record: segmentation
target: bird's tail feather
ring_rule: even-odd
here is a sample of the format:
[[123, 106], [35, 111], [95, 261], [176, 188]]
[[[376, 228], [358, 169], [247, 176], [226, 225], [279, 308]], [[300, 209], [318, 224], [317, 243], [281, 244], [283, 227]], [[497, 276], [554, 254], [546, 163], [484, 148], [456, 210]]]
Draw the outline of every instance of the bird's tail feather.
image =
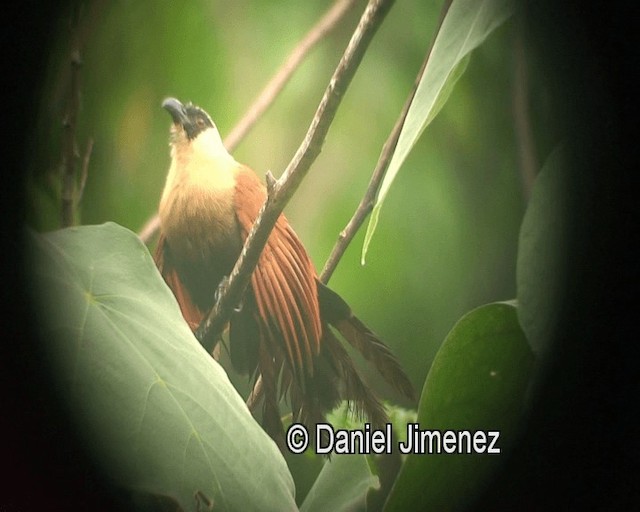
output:
[[357, 417], [361, 418], [366, 415], [370, 423], [377, 428], [381, 428], [389, 421], [383, 405], [371, 390], [363, 382], [348, 353], [340, 341], [329, 330], [325, 335], [323, 341], [344, 383], [345, 388], [344, 397], [352, 403]]
[[325, 320], [330, 324], [356, 349], [369, 361], [373, 364], [387, 382], [408, 398], [413, 399], [414, 395], [413, 386], [401, 367], [398, 361], [387, 345], [383, 342], [365, 325], [354, 315], [346, 302], [337, 294], [321, 283], [318, 283], [320, 306]]

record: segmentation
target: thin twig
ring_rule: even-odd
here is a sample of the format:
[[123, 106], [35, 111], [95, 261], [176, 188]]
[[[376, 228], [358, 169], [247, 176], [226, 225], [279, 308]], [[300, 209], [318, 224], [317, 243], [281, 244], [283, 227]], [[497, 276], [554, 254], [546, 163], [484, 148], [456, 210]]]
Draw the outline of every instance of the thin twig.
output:
[[237, 146], [267, 109], [274, 101], [305, 57], [316, 44], [332, 30], [354, 4], [357, 0], [337, 0], [333, 5], [304, 37], [288, 56], [277, 72], [267, 84], [248, 110], [248, 112], [226, 137], [224, 141], [225, 145], [230, 151]]
[[76, 140], [76, 129], [80, 98], [80, 72], [81, 62], [79, 35], [79, 6], [75, 6], [72, 13], [70, 30], [72, 39], [69, 63], [70, 63], [70, 76], [69, 95], [66, 115], [63, 122], [64, 136], [62, 162], [61, 216], [62, 227], [67, 227], [74, 224], [76, 188], [76, 162], [79, 157]]
[[[383, 146], [381, 153], [364, 196], [350, 221], [340, 234], [324, 267], [319, 279], [326, 285], [347, 248], [357, 232], [373, 209], [374, 201], [385, 173], [392, 157], [409, 109], [429, 59], [435, 40], [450, 6], [453, 0], [447, 0], [442, 7], [436, 31], [410, 92], [404, 104], [400, 114], [388, 138]], [[249, 409], [253, 410], [261, 398], [263, 390], [261, 376], [258, 377], [246, 402]]]
[[[262, 378], [259, 374], [257, 378], [251, 393], [247, 399], [246, 404], [249, 409], [253, 411], [259, 402], [262, 396], [263, 392]], [[269, 189], [272, 189], [275, 184], [271, 178], [271, 182], [268, 178], [266, 182], [271, 184]], [[266, 177], [269, 178], [269, 175]], [[394, 145], [395, 148], [395, 142]]]
[[351, 39], [330, 81], [305, 137], [280, 179], [275, 184], [260, 212], [233, 270], [223, 286], [215, 305], [197, 330], [197, 335], [209, 353], [223, 330], [234, 307], [239, 304], [270, 233], [284, 207], [290, 199], [320, 152], [327, 133], [338, 107], [373, 36], [393, 4], [393, 0], [371, 0], [367, 6]]
[[251, 392], [249, 396], [246, 401], [246, 405], [252, 412], [259, 402], [262, 396], [263, 392], [262, 378], [259, 374]]
[[417, 75], [411, 90], [405, 102], [398, 118], [383, 147], [366, 191], [355, 212], [345, 228], [341, 231], [320, 275], [320, 280], [326, 284], [331, 277], [348, 246], [355, 236], [357, 232], [373, 209], [377, 193], [395, 150], [398, 140], [408, 112], [427, 65], [435, 40], [450, 6], [452, 0], [447, 0], [441, 10], [439, 19], [435, 34]]
[[94, 139], [90, 138], [87, 144], [83, 160], [80, 177], [80, 182], [78, 188], [77, 196], [75, 201], [76, 205], [81, 201], [84, 191], [88, 175], [88, 169], [91, 156], [94, 144]]
[[158, 231], [160, 226], [160, 220], [158, 214], [154, 214], [153, 216], [148, 219], [140, 230], [138, 235], [142, 242], [146, 244], [150, 243], [152, 239]]
[[[355, 4], [357, 0], [337, 0], [333, 5], [309, 31], [287, 57], [280, 67], [248, 109], [242, 118], [225, 138], [223, 142], [228, 151], [232, 152], [271, 105], [299, 67], [304, 59], [317, 44], [333, 30]], [[140, 239], [145, 243], [149, 243], [160, 227], [159, 216], [156, 214], [143, 225], [139, 232]]]
[[523, 193], [525, 200], [529, 199], [538, 169], [538, 162], [536, 157], [529, 108], [528, 74], [524, 40], [521, 30], [516, 30], [514, 37], [514, 80], [512, 92], [512, 105], [515, 134], [518, 148], [519, 164], [522, 180]]

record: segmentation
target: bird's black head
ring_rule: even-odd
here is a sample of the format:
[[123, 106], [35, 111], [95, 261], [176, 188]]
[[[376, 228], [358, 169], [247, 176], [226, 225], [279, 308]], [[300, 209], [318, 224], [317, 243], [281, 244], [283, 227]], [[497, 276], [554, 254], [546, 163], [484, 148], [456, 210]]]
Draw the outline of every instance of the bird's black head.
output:
[[188, 139], [192, 140], [205, 129], [215, 127], [209, 115], [201, 108], [191, 103], [183, 104], [178, 100], [174, 98], [166, 98], [162, 103], [162, 107], [166, 109], [170, 114], [175, 125], [181, 126], [184, 130]]

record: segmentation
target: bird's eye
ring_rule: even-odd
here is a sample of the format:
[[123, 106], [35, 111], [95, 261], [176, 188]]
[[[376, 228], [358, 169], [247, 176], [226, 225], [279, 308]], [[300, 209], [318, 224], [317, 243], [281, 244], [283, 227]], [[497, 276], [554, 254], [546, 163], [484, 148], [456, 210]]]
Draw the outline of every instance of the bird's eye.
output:
[[205, 123], [203, 119], [201, 118], [197, 118], [196, 123], [199, 128], [203, 128], [205, 125]]

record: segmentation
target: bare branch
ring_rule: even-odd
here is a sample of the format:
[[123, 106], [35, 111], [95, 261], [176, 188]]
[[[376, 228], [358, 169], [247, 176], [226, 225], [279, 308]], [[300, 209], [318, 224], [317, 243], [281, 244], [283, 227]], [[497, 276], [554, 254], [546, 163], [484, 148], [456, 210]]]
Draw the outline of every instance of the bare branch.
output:
[[74, 224], [74, 220], [76, 189], [76, 162], [79, 157], [76, 142], [76, 129], [80, 98], [80, 72], [81, 63], [79, 32], [79, 6], [74, 6], [71, 21], [70, 29], [72, 38], [69, 63], [70, 63], [70, 80], [67, 110], [63, 123], [64, 132], [63, 139], [61, 208], [61, 219], [62, 227], [67, 227]]
[[198, 329], [197, 336], [209, 352], [227, 324], [232, 309], [240, 302], [266, 241], [280, 214], [308, 171], [312, 163], [320, 152], [325, 138], [340, 103], [370, 42], [393, 3], [393, 0], [371, 0], [367, 6], [351, 39], [331, 79], [304, 139], [282, 176], [274, 185], [246, 241], [240, 256], [227, 282], [223, 284], [218, 300]]
[[[353, 216], [345, 228], [341, 232], [324, 267], [319, 279], [326, 284], [329, 280], [352, 239], [373, 209], [374, 201], [385, 173], [392, 157], [408, 112], [425, 69], [438, 33], [450, 6], [452, 0], [447, 0], [443, 5], [436, 30], [430, 46], [417, 75], [411, 90], [404, 104], [400, 114], [391, 132], [384, 145], [368, 186], [362, 199]], [[251, 411], [255, 408], [262, 395], [262, 385], [261, 378], [259, 375], [246, 403]]]
[[93, 138], [90, 138], [87, 144], [83, 160], [80, 177], [80, 181], [77, 194], [76, 201], [76, 205], [81, 201], [84, 191], [88, 175], [88, 169], [94, 142]]
[[140, 230], [138, 235], [144, 244], [148, 244], [151, 240], [157, 233], [159, 229], [160, 225], [160, 221], [159, 216], [156, 214], [146, 222]]
[[257, 378], [251, 393], [247, 399], [246, 404], [249, 410], [253, 411], [259, 402], [262, 396], [263, 392], [262, 378], [259, 374]]
[[357, 232], [373, 209], [376, 196], [394, 152], [408, 112], [427, 65], [435, 40], [450, 6], [452, 0], [448, 0], [443, 4], [435, 34], [412, 87], [399, 116], [391, 132], [384, 145], [366, 191], [355, 212], [345, 228], [341, 231], [329, 257], [320, 275], [320, 280], [326, 284], [331, 277], [348, 246], [355, 236]]
[[[320, 276], [320, 280], [326, 284], [329, 280], [349, 244], [372, 210], [374, 205], [374, 201], [385, 173], [392, 157], [408, 112], [425, 69], [438, 33], [450, 6], [452, 0], [447, 0], [442, 7], [437, 27], [433, 39], [417, 75], [411, 90], [404, 104], [400, 114], [391, 132], [384, 145], [368, 186], [362, 199], [352, 218], [347, 225], [341, 232]], [[262, 395], [262, 385], [261, 378], [259, 375], [246, 402], [249, 410], [254, 410]]]
[[522, 30], [515, 30], [513, 49], [514, 55], [514, 78], [512, 94], [512, 106], [515, 132], [518, 150], [519, 164], [522, 180], [523, 193], [525, 200], [529, 199], [538, 169], [538, 163], [535, 152], [535, 147], [529, 110], [528, 73], [524, 41]]
[[[265, 112], [273, 103], [293, 74], [315, 46], [333, 30], [355, 4], [357, 0], [338, 0], [309, 31], [287, 57], [280, 67], [248, 109], [242, 118], [225, 138], [223, 142], [228, 151], [232, 152]], [[139, 236], [144, 243], [148, 243], [159, 229], [160, 223], [157, 213], [147, 221], [139, 232]]]
[[257, 121], [271, 105], [304, 59], [320, 40], [328, 34], [354, 5], [357, 0], [337, 0], [334, 4], [305, 36], [287, 57], [285, 61], [264, 88], [248, 110], [248, 112], [226, 137], [224, 141], [226, 147], [231, 151], [247, 134]]

